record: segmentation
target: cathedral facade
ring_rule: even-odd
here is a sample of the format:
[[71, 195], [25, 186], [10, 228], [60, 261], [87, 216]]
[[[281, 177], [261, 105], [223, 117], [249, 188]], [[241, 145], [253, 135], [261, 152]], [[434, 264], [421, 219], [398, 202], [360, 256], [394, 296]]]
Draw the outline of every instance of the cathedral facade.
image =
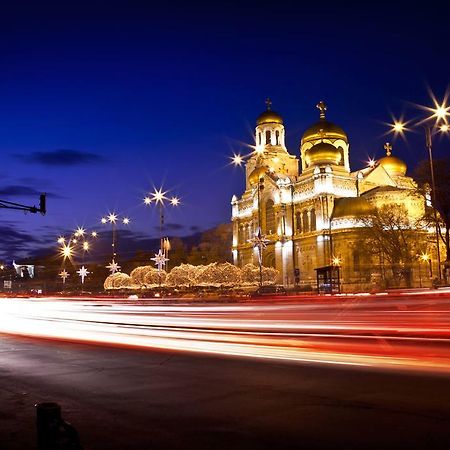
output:
[[[232, 199], [233, 245], [232, 249], [234, 265], [242, 266], [251, 263], [258, 265], [261, 257], [262, 265], [275, 267], [279, 271], [281, 284], [314, 289], [317, 285], [317, 268], [339, 267], [340, 285], [344, 291], [356, 291], [368, 289], [375, 284], [386, 287], [394, 284], [391, 266], [380, 249], [370, 246], [370, 224], [366, 218], [385, 205], [392, 205], [405, 213], [409, 222], [420, 221], [427, 207], [427, 197], [418, 193], [416, 181], [406, 175], [407, 166], [401, 159], [393, 155], [390, 144], [385, 145], [386, 156], [355, 171], [351, 170], [349, 156], [350, 142], [344, 130], [326, 118], [326, 105], [322, 102], [318, 103], [319, 120], [303, 132], [299, 148], [299, 158], [288, 151], [285, 142], [285, 129], [282, 117], [273, 110], [269, 101], [266, 109], [256, 120], [254, 150], [245, 163], [245, 190], [240, 197], [234, 195]], [[431, 228], [422, 227], [414, 236], [414, 253], [408, 263], [408, 285], [427, 286], [436, 270], [436, 247]], [[255, 237], [263, 235], [264, 245], [255, 245]]]

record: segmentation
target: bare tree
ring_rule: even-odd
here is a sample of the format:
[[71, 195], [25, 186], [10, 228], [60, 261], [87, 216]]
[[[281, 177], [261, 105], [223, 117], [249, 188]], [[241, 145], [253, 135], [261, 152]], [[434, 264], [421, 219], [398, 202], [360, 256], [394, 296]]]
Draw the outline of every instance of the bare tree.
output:
[[426, 249], [423, 248], [424, 224], [420, 221], [414, 221], [409, 218], [406, 208], [400, 204], [391, 204], [380, 207], [374, 210], [373, 214], [367, 216], [362, 219], [366, 228], [365, 247], [373, 254], [379, 255], [390, 267], [395, 284], [399, 286], [403, 279], [407, 286], [411, 286], [411, 271], [413, 263], [417, 260], [420, 253]]

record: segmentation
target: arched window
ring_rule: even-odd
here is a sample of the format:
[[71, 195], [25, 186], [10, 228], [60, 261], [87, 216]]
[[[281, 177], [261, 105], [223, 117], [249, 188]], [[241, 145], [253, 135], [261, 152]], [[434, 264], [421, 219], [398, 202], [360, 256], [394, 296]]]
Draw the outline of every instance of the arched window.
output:
[[280, 145], [279, 139], [279, 135], [280, 135], [279, 131], [277, 129], [275, 136], [276, 134], [276, 145]]
[[252, 226], [253, 225], [249, 224], [247, 230], [247, 243], [248, 241], [248, 240], [252, 239], [253, 235], [252, 230]]
[[269, 199], [266, 203], [265, 208], [265, 214], [266, 230], [266, 234], [272, 234], [276, 232], [276, 226], [275, 217], [274, 204], [273, 200]]
[[260, 133], [259, 131], [258, 136], [259, 140], [258, 138], [258, 144], [261, 145], [262, 141], [261, 131]]
[[270, 144], [271, 142], [271, 133], [268, 129], [266, 132], [266, 144]]
[[342, 147], [338, 147], [338, 149], [341, 155], [340, 165], [344, 166], [345, 162], [344, 161], [344, 149]]
[[303, 213], [303, 231], [305, 232], [309, 232], [309, 222], [308, 213], [309, 212], [305, 211]]
[[359, 251], [355, 250], [353, 254], [353, 262], [354, 270], [355, 272], [359, 272], [361, 270], [360, 263], [360, 255]]
[[310, 212], [310, 231], [315, 231], [316, 229], [316, 216], [315, 209], [312, 209]]
[[296, 231], [299, 233], [303, 232], [302, 231], [302, 227], [301, 212], [297, 212], [295, 216], [296, 224]]
[[241, 244], [244, 242], [244, 236], [245, 238], [244, 231], [244, 226], [242, 225], [240, 225], [238, 229], [238, 243]]

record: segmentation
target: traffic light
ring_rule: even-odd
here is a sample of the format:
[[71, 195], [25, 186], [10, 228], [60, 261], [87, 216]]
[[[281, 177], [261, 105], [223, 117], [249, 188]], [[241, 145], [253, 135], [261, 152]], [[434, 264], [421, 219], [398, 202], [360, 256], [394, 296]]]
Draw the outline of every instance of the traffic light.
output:
[[46, 194], [42, 194], [40, 195], [39, 212], [43, 215], [47, 214], [46, 213]]

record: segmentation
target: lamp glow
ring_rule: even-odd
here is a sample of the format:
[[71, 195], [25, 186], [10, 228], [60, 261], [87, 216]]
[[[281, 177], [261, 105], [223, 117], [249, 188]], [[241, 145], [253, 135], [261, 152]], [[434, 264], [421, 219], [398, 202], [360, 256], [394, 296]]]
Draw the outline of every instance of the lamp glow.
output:
[[340, 266], [342, 261], [341, 260], [339, 257], [335, 256], [332, 259], [332, 265], [335, 266], [339, 267]]
[[243, 159], [241, 155], [239, 154], [234, 154], [232, 158], [232, 163], [236, 166], [241, 166], [243, 162]]
[[152, 200], [154, 200], [157, 204], [160, 203], [161, 205], [166, 198], [166, 195], [165, 197], [166, 192], [164, 192], [163, 193], [162, 188], [158, 190], [154, 189], [156, 190], [152, 193]]
[[396, 133], [398, 133], [402, 134], [405, 130], [405, 124], [397, 121], [392, 124], [393, 131]]
[[446, 120], [446, 119], [449, 114], [450, 107], [446, 107], [444, 102], [442, 105], [438, 105], [435, 109], [432, 109], [433, 112], [433, 116], [431, 117], [436, 117], [437, 120]]
[[425, 262], [429, 260], [430, 260], [430, 255], [426, 254], [427, 253], [423, 253], [420, 255], [420, 259]]
[[69, 245], [63, 244], [62, 248], [61, 249], [61, 255], [65, 258], [71, 258], [73, 254], [73, 248]]

